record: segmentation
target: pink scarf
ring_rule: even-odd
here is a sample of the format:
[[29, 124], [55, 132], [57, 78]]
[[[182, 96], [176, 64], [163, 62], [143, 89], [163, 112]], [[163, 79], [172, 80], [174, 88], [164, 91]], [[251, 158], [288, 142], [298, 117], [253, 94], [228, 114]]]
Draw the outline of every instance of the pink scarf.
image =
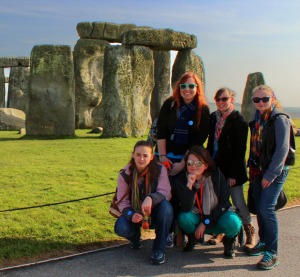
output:
[[215, 129], [215, 133], [214, 142], [216, 143], [219, 139], [220, 136], [226, 120], [227, 118], [234, 109], [234, 106], [231, 104], [229, 109], [223, 114], [222, 114], [218, 109], [216, 113], [217, 117], [217, 121]]

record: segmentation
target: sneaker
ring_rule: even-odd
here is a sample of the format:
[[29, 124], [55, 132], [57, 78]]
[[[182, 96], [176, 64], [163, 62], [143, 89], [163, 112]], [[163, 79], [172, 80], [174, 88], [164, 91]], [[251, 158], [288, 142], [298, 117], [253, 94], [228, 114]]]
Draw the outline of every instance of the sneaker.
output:
[[154, 252], [153, 251], [150, 258], [153, 265], [154, 264], [159, 265], [159, 264], [163, 264], [165, 261], [165, 255], [162, 251], [158, 250]]
[[263, 243], [259, 241], [253, 248], [250, 248], [246, 250], [248, 255], [253, 256], [257, 256], [265, 254], [265, 243]]
[[257, 268], [267, 270], [269, 270], [273, 268], [279, 264], [279, 261], [277, 256], [270, 253], [271, 252], [266, 251], [263, 257], [260, 262], [257, 263]]
[[141, 245], [140, 241], [136, 242], [130, 242], [130, 245], [131, 249], [137, 250], [141, 248], [142, 247], [142, 243]]
[[172, 248], [174, 245], [174, 233], [169, 233], [167, 237], [166, 248]]

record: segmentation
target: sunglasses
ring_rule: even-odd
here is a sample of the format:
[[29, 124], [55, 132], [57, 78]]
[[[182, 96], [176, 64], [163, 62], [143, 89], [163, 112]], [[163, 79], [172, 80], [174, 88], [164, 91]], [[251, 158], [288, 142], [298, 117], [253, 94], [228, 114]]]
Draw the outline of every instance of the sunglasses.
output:
[[268, 103], [271, 97], [264, 97], [260, 98], [258, 97], [253, 97], [252, 100], [254, 103], [259, 103], [261, 101], [264, 103]]
[[193, 89], [198, 86], [196, 85], [198, 84], [181, 84], [179, 85], [180, 89], [185, 89], [190, 88], [188, 89]]
[[219, 97], [215, 99], [216, 102], [220, 102], [220, 101], [224, 102], [228, 101], [230, 97]]
[[193, 166], [194, 165], [199, 168], [200, 167], [201, 167], [204, 163], [200, 161], [196, 161], [188, 160], [187, 162], [187, 166]]

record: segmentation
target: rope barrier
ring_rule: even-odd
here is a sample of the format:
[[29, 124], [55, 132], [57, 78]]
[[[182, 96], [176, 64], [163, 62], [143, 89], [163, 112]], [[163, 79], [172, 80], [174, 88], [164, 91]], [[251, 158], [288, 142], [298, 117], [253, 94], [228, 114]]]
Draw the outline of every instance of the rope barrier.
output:
[[59, 202], [52, 203], [40, 205], [34, 206], [25, 207], [9, 209], [5, 210], [0, 210], [0, 213], [7, 212], [9, 212], [21, 210], [25, 210], [29, 209], [38, 208], [44, 207], [57, 205], [74, 202], [91, 199], [94, 198], [100, 197], [113, 194], [116, 192], [111, 192], [109, 193], [108, 193], [92, 196], [87, 197], [83, 198], [70, 200]]
[[[15, 208], [4, 210], [0, 210], [0, 213], [6, 212], [10, 212], [14, 211], [23, 210], [31, 209], [44, 207], [57, 205], [69, 203], [74, 202], [83, 201], [81, 200], [86, 200], [99, 197], [110, 195], [115, 193], [115, 191], [113, 192], [108, 193], [92, 196], [91, 196], [83, 198], [70, 200], [59, 202], [52, 203], [40, 205], [35, 206], [23, 207], [19, 208]], [[295, 169], [299, 169], [300, 167], [294, 167], [293, 165], [292, 169], [290, 166], [290, 171]]]

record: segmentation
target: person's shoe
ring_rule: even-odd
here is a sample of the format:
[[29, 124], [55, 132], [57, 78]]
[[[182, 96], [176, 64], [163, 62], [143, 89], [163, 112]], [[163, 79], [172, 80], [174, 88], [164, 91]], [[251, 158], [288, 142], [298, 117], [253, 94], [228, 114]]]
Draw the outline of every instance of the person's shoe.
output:
[[196, 238], [194, 234], [189, 234], [188, 236], [187, 234], [188, 240], [188, 241], [185, 246], [182, 250], [184, 252], [192, 252], [194, 249], [197, 242]]
[[266, 251], [263, 257], [260, 262], [257, 263], [257, 268], [267, 270], [269, 270], [273, 268], [279, 264], [278, 256], [274, 255], [273, 256], [270, 252]]
[[136, 241], [138, 242], [130, 242], [130, 245], [131, 249], [137, 250], [141, 248], [142, 247], [142, 243], [141, 245], [140, 241]]
[[224, 252], [223, 254], [225, 258], [230, 259], [234, 258], [235, 256], [234, 250], [235, 242], [236, 237], [230, 238], [229, 238], [226, 236], [224, 236], [223, 241], [222, 240], [224, 247]]
[[248, 248], [246, 251], [249, 256], [256, 256], [263, 255], [265, 252], [265, 244], [259, 241], [258, 242], [253, 248]]
[[214, 235], [216, 234], [212, 235], [210, 239], [206, 241], [208, 242], [205, 242], [209, 245], [216, 245], [221, 242], [222, 242], [225, 235], [223, 234]]
[[252, 248], [255, 247], [256, 243], [255, 232], [255, 228], [253, 224], [254, 223], [249, 223], [251, 224], [247, 224], [243, 225], [246, 236], [246, 241], [243, 247], [243, 248], [246, 252], [247, 250]]
[[174, 245], [174, 233], [169, 233], [167, 237], [166, 248], [172, 248]]
[[153, 252], [152, 253], [150, 257], [152, 264], [159, 265], [159, 264], [163, 264], [165, 261], [165, 255], [162, 251], [158, 250], [157, 250]]

